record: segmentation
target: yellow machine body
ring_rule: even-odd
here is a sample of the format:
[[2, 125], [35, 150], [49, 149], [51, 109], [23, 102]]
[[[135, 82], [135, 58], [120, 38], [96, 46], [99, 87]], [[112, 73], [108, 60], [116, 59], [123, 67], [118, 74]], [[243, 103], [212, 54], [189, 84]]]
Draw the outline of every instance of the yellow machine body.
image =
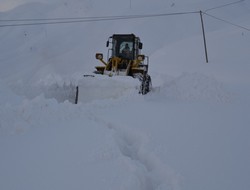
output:
[[107, 42], [107, 48], [111, 43], [111, 48], [109, 48], [107, 61], [104, 61], [103, 54], [101, 53], [96, 53], [96, 57], [104, 66], [95, 66], [96, 70], [95, 73], [111, 76], [129, 76], [137, 78], [141, 81], [141, 87], [140, 93], [144, 94], [148, 93], [151, 89], [151, 79], [148, 74], [148, 70], [149, 60], [147, 56], [141, 54], [141, 50], [143, 45], [140, 41], [140, 38], [135, 36], [134, 34], [113, 34]]

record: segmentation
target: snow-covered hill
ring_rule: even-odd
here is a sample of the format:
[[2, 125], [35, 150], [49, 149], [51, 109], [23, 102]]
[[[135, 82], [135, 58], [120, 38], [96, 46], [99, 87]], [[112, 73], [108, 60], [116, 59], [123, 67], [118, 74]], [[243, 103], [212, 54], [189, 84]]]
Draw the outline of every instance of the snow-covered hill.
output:
[[[235, 189], [248, 190], [250, 186], [249, 178], [250, 174], [250, 128], [250, 90], [249, 86], [250, 78], [250, 32], [250, 1], [206, 0], [154, 0], [131, 0], [123, 1], [77, 0], [65, 1], [18, 0], [12, 1], [0, 0], [0, 142], [0, 189], [9, 190], [29, 189], [44, 190], [74, 189], [166, 190]], [[84, 95], [80, 104], [76, 105], [66, 100], [69, 95], [64, 92], [71, 90], [82, 79], [82, 75], [92, 73], [94, 66], [101, 64], [95, 59], [95, 52], [102, 52], [106, 55], [105, 41], [114, 33], [133, 33], [139, 36], [144, 44], [143, 54], [150, 56], [149, 72], [153, 82], [153, 91], [144, 97], [138, 94], [138, 81], [128, 78], [104, 77], [86, 78]], [[65, 24], [5, 27], [2, 25], [21, 23], [7, 20], [26, 19], [40, 19], [128, 15], [153, 14], [200, 11], [201, 10], [210, 15], [204, 15], [209, 63], [205, 62], [202, 33], [199, 13], [170, 16], [96, 22], [88, 22]]]

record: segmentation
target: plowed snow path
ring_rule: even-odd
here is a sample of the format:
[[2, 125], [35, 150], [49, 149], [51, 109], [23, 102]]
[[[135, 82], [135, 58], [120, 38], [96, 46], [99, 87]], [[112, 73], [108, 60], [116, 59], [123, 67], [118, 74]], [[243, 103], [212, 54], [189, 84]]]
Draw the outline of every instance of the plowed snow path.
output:
[[137, 131], [126, 126], [122, 126], [113, 122], [108, 122], [100, 118], [96, 117], [95, 118], [96, 121], [101, 123], [112, 131], [115, 143], [120, 151], [122, 157], [124, 157], [125, 162], [126, 166], [129, 170], [131, 172], [131, 176], [129, 177], [126, 189], [143, 190], [167, 190], [165, 189], [174, 190], [179, 190], [179, 176], [164, 163], [151, 151], [147, 145], [150, 139], [147, 135], [142, 133], [141, 131]]

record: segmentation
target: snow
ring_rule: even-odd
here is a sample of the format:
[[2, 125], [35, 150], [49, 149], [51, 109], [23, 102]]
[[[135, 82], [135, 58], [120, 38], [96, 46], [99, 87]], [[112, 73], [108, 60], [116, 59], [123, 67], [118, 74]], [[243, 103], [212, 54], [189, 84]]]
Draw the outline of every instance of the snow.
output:
[[[205, 62], [204, 48], [199, 14], [192, 15], [125, 20], [71, 24], [27, 26], [17, 27], [0, 27], [0, 141], [0, 189], [7, 190], [31, 189], [42, 190], [86, 189], [155, 190], [168, 190], [235, 189], [248, 190], [250, 186], [250, 142], [249, 137], [250, 109], [249, 66], [250, 31], [227, 24], [204, 15], [209, 63]], [[123, 1], [75, 0], [67, 1], [21, 0], [11, 1], [1, 0], [0, 15], [2, 19], [101, 16], [106, 15], [147, 14], [205, 10], [230, 3], [226, 0], [190, 0], [189, 2], [181, 0], [155, 0], [152, 4], [150, 0]], [[95, 52], [107, 53], [105, 46], [106, 40], [114, 33], [133, 33], [139, 36], [144, 44], [143, 54], [150, 56], [149, 73], [152, 79], [153, 90], [145, 96], [138, 94], [139, 81], [129, 77], [106, 76], [83, 77], [84, 74], [92, 74], [94, 66], [102, 64], [95, 59]], [[207, 13], [240, 25], [249, 28], [250, 2], [245, 1], [218, 9], [209, 10]], [[73, 95], [78, 84], [80, 88], [79, 104], [75, 105]], [[0, 20], [0, 25], [8, 23]]]

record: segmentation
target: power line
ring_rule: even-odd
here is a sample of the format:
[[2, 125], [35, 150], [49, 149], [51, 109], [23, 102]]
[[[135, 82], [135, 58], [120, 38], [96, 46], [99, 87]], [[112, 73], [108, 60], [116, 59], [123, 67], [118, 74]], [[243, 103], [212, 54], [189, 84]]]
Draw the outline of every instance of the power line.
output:
[[240, 1], [233, 2], [226, 4], [225, 4], [211, 8], [208, 9], [204, 11], [205, 13], [212, 10], [222, 8], [227, 6], [231, 6], [231, 5], [240, 3], [246, 0], [238, 0]]
[[51, 21], [68, 20], [83, 20], [99, 19], [103, 19], [126, 18], [138, 18], [151, 17], [168, 16], [178, 15], [187, 14], [199, 13], [199, 11], [192, 11], [188, 12], [177, 12], [171, 13], [153, 14], [135, 15], [126, 15], [112, 16], [108, 16], [90, 17], [65, 17], [47, 18], [39, 18], [29, 19], [31, 18], [23, 19], [0, 19], [0, 22], [14, 22], [25, 21], [23, 22], [30, 21]]
[[237, 24], [231, 22], [220, 18], [204, 12], [202, 13], [204, 14], [215, 19], [223, 22], [234, 26], [245, 30], [250, 31], [250, 29]]
[[[13, 19], [0, 19], [0, 22], [23, 22], [42, 21], [64, 21], [64, 23], [67, 19], [67, 21], [72, 20], [84, 20], [91, 21], [92, 19], [94, 20], [98, 19], [96, 20], [116, 19], [121, 19], [125, 18], [127, 19], [152, 17], [167, 16], [177, 15], [186, 14], [199, 13], [199, 11], [193, 11], [189, 12], [184, 12], [166, 13], [160, 14], [136, 15], [110, 16], [91, 17], [64, 17], [46, 18], [35, 18]], [[240, 0], [238, 1], [222, 5], [216, 7], [210, 8], [202, 12], [204, 13], [208, 12], [208, 11], [216, 9], [221, 8], [242, 2], [246, 0]]]
[[[189, 12], [176, 12], [170, 13], [154, 14], [132, 15], [109, 16], [91, 17], [67, 17], [45, 18], [37, 18], [29, 19], [31, 18], [17, 19], [4, 19], [0, 20], [0, 28], [7, 27], [28, 26], [41, 25], [45, 25], [66, 24], [75, 23], [94, 22], [109, 21], [116, 20], [120, 20], [139, 19], [148, 18], [161, 17], [172, 16], [183, 15], [200, 13], [200, 11], [191, 11]], [[202, 13], [208, 16], [234, 26], [245, 30], [250, 31], [250, 29], [231, 22], [212, 15], [207, 13], [209, 11], [238, 3], [245, 1], [246, 0], [242, 0], [238, 1], [222, 5], [208, 9], [203, 12]], [[2, 24], [5, 23], [7, 24]]]
[[[135, 19], [144, 18], [159, 17], [168, 16], [181, 15], [198, 13], [201, 11], [192, 11], [190, 12], [178, 12], [172, 13], [154, 14], [134, 15], [113, 16], [109, 16], [91, 17], [70, 17], [42, 18], [36, 18], [30, 19], [32, 18], [16, 19], [0, 19], [0, 23], [7, 22], [15, 22], [15, 24], [0, 24], [0, 27], [24, 26], [41, 25], [65, 24], [76, 23], [88, 22], [105, 21], [118, 20]], [[242, 2], [246, 0], [240, 0], [238, 1], [222, 5], [208, 9], [203, 12], [204, 14], [209, 11], [220, 8], [221, 8]]]
[[6, 27], [23, 26], [40, 25], [59, 24], [79, 23], [88, 22], [104, 21], [119, 20], [138, 19], [146, 18], [163, 17], [170, 16], [183, 15], [199, 13], [199, 11], [192, 11], [190, 12], [176, 12], [172, 13], [154, 14], [134, 15], [114, 16], [91, 17], [77, 17], [61, 18], [57, 18], [37, 19], [16, 19], [4, 20], [0, 20], [0, 22], [18, 22], [20, 23], [8, 24], [0, 24], [0, 27]]
[[[0, 20], [0, 22], [22, 22], [39, 21], [58, 21], [75, 20], [87, 20], [98, 19], [102, 19], [115, 18], [126, 17], [124, 16], [102, 16], [98, 17], [63, 17], [47, 18], [37, 18], [29, 19], [31, 18], [17, 19], [5, 19]], [[132, 15], [126, 15], [129, 16], [134, 16]]]

